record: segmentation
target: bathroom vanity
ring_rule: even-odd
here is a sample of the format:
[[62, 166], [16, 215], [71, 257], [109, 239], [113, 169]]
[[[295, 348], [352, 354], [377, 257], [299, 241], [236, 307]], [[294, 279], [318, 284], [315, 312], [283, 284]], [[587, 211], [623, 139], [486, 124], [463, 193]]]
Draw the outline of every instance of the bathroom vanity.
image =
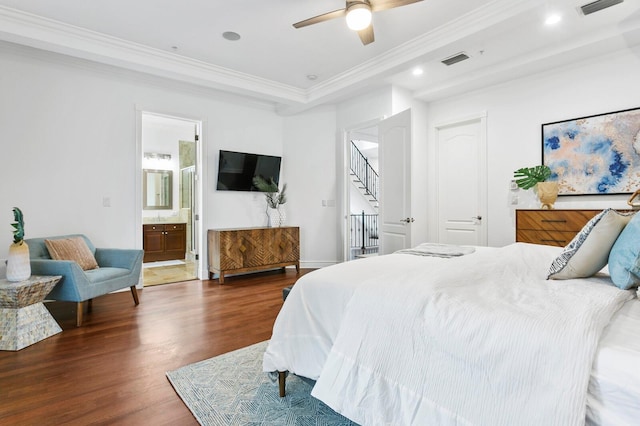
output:
[[143, 236], [144, 262], [149, 262], [171, 260], [177, 259], [181, 260], [185, 259], [186, 249], [186, 223], [155, 223], [153, 224], [143, 224]]

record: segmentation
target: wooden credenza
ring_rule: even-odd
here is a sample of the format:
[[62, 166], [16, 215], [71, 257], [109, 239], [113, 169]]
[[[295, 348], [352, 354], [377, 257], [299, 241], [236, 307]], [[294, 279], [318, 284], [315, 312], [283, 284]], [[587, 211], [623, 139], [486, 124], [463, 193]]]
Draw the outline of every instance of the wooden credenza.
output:
[[165, 224], [143, 224], [143, 242], [144, 256], [143, 261], [148, 262], [181, 259], [185, 259], [186, 251], [186, 223], [169, 223]]
[[523, 242], [537, 244], [558, 246], [562, 247], [566, 246], [583, 227], [592, 218], [603, 210], [516, 210], [516, 242]]
[[252, 272], [294, 265], [299, 272], [299, 227], [274, 227], [267, 228], [212, 229], [208, 231], [208, 245], [209, 279], [213, 279], [213, 273], [219, 274], [219, 284], [224, 283], [225, 274]]

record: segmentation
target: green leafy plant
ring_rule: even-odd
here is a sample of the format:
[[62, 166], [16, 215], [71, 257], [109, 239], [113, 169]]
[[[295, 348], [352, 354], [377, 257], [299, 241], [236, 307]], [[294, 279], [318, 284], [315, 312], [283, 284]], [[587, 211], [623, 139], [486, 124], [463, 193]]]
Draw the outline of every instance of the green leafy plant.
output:
[[545, 165], [540, 165], [532, 167], [521, 168], [515, 171], [514, 174], [515, 181], [518, 187], [526, 190], [534, 187], [537, 183], [546, 181], [551, 175], [551, 171], [549, 167]]
[[284, 204], [287, 202], [286, 193], [287, 183], [284, 184], [281, 190], [279, 189], [277, 184], [274, 182], [273, 178], [269, 178], [269, 180], [267, 180], [261, 176], [255, 176], [253, 179], [253, 185], [260, 191], [265, 193], [267, 204], [270, 208], [278, 208], [279, 205]]
[[13, 209], [14, 216], [14, 220], [17, 222], [11, 224], [14, 229], [13, 233], [14, 237], [13, 241], [15, 245], [23, 242], [24, 236], [24, 220], [22, 211], [19, 208], [15, 207]]

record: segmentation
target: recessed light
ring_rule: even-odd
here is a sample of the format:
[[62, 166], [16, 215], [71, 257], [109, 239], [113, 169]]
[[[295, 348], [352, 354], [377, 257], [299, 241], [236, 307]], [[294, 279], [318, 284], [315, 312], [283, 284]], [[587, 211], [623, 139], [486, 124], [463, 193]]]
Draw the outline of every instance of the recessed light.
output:
[[418, 76], [423, 75], [424, 71], [422, 68], [414, 68], [412, 72], [412, 73], [414, 76]]
[[554, 13], [555, 14], [551, 14], [546, 18], [545, 23], [545, 25], [551, 26], [549, 25], [554, 25], [560, 22], [562, 19], [561, 15]]
[[310, 74], [306, 76], [307, 79], [313, 81], [317, 79], [318, 77], [318, 76], [314, 74]]
[[241, 37], [238, 33], [230, 31], [229, 31], [222, 33], [223, 38], [230, 41], [236, 41], [240, 39]]

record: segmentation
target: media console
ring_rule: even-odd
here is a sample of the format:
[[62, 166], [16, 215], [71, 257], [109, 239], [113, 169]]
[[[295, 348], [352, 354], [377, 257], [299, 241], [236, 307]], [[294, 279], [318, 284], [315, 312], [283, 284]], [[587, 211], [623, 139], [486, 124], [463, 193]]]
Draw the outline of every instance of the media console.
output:
[[295, 266], [299, 272], [299, 227], [261, 227], [259, 228], [216, 229], [208, 230], [208, 245], [209, 279], [213, 279], [215, 273], [219, 274], [219, 283], [223, 285], [225, 275], [229, 274], [253, 272], [290, 266]]

